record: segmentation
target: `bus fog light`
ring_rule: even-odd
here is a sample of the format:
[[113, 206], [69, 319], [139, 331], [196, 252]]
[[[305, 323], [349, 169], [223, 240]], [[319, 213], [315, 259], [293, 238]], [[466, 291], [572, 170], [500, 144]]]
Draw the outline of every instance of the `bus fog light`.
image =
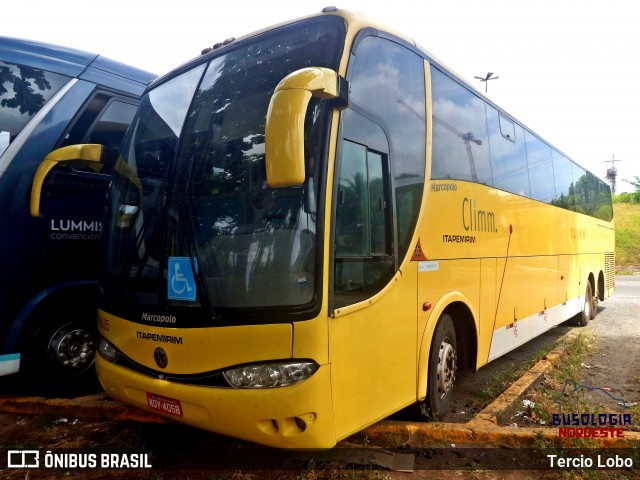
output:
[[229, 385], [235, 388], [269, 388], [286, 386], [298, 383], [312, 376], [319, 368], [314, 362], [305, 361], [301, 362], [276, 363], [260, 365], [251, 365], [227, 370], [223, 374], [225, 379]]
[[98, 348], [98, 352], [102, 357], [111, 362], [115, 362], [118, 356], [118, 350], [108, 341], [104, 337], [100, 337]]

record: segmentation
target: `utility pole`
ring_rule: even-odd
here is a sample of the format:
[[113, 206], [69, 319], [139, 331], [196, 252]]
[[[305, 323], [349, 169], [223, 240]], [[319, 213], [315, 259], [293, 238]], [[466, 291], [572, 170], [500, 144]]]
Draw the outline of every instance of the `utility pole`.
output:
[[612, 194], [616, 194], [616, 186], [617, 170], [615, 167], [615, 162], [623, 161], [620, 159], [615, 159], [615, 155], [612, 155], [612, 159], [604, 162], [607, 163], [612, 163], [611, 167], [607, 169], [606, 178], [610, 182], [611, 186]]

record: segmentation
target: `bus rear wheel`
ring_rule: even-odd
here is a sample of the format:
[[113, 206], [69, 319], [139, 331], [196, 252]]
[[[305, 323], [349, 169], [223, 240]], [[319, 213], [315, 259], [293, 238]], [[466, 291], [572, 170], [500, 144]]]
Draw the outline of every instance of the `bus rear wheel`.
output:
[[446, 416], [451, 406], [456, 376], [457, 364], [457, 347], [455, 327], [451, 316], [445, 312], [439, 320], [434, 333], [429, 358], [429, 374], [427, 385], [427, 391], [426, 406], [429, 410], [429, 414], [436, 420], [441, 420]]
[[596, 297], [592, 294], [592, 290], [590, 282], [587, 282], [583, 304], [581, 313], [576, 318], [578, 326], [584, 327], [584, 326], [588, 325], [589, 321], [595, 318], [596, 314], [597, 306], [597, 302]]

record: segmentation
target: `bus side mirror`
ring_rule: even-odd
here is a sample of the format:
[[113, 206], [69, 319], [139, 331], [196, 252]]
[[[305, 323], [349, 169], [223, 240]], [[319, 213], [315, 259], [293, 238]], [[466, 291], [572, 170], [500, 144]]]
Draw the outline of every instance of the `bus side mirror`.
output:
[[32, 217], [40, 217], [40, 212], [41, 194], [45, 179], [48, 174], [56, 165], [66, 162], [74, 162], [80, 164], [84, 164], [90, 168], [97, 170], [102, 167], [102, 162], [103, 146], [98, 144], [84, 144], [80, 145], [72, 145], [60, 148], [49, 153], [41, 163], [36, 172], [32, 185], [30, 205], [30, 213]]
[[331, 69], [319, 67], [307, 67], [291, 73], [279, 82], [270, 101], [266, 119], [265, 136], [265, 155], [267, 183], [271, 188], [278, 188], [303, 185], [305, 178], [304, 139], [304, 122], [309, 102], [313, 96], [325, 99], [340, 99], [346, 107], [348, 87], [345, 80]]

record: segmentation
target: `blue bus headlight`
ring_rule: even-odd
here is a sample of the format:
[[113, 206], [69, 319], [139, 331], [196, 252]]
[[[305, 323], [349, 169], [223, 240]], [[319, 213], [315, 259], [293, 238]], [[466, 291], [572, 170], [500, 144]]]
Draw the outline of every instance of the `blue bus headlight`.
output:
[[285, 362], [251, 365], [230, 369], [223, 372], [223, 376], [229, 385], [235, 388], [265, 388], [282, 387], [298, 383], [310, 377], [317, 371], [319, 367], [316, 363], [309, 361], [299, 361], [295, 362]]
[[98, 352], [102, 357], [111, 362], [115, 362], [117, 360], [119, 353], [117, 349], [107, 340], [103, 337], [100, 337], [98, 347]]

